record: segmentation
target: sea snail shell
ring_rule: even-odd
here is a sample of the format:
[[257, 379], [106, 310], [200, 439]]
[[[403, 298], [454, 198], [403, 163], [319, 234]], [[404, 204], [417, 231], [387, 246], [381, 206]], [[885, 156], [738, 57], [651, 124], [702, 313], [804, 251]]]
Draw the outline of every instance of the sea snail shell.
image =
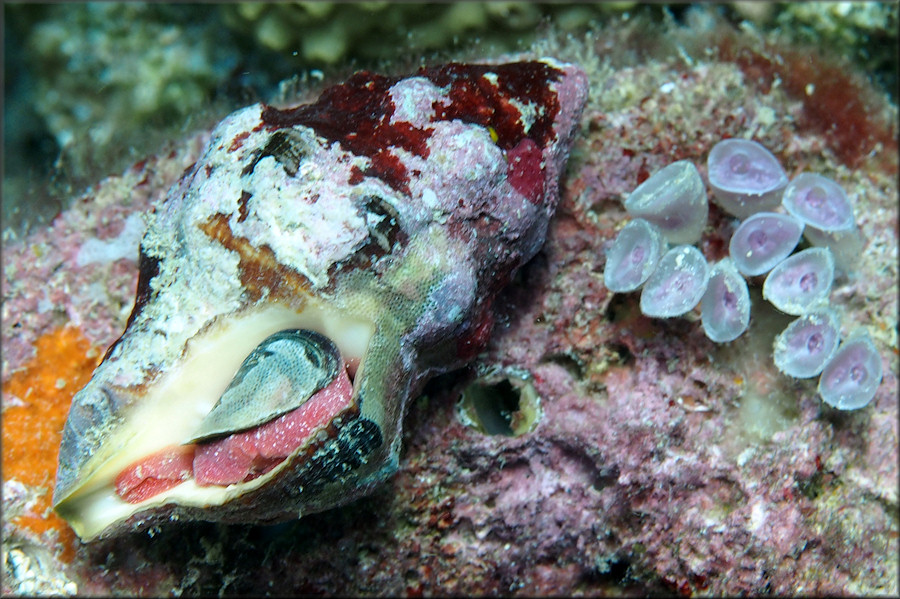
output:
[[[470, 361], [488, 340], [493, 297], [539, 249], [558, 200], [558, 183], [587, 93], [586, 76], [579, 68], [550, 59], [497, 65], [450, 64], [424, 69], [404, 79], [362, 72], [325, 91], [316, 103], [283, 109], [256, 103], [229, 116], [215, 128], [203, 154], [154, 210], [141, 245], [140, 273], [134, 309], [123, 334], [74, 400], [63, 435], [54, 505], [84, 541], [173, 519], [270, 523], [344, 504], [371, 490], [397, 469], [404, 407], [429, 377]], [[264, 354], [284, 342], [285, 361]], [[271, 441], [292, 433], [294, 446]]]

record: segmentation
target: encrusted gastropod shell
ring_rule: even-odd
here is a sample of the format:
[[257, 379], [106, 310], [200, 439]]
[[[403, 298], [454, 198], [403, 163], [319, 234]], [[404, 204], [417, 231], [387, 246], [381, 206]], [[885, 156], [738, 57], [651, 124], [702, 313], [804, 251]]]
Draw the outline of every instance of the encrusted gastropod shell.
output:
[[559, 196], [557, 186], [587, 93], [586, 75], [575, 66], [546, 59], [498, 65], [452, 64], [423, 69], [403, 79], [362, 72], [325, 91], [316, 103], [283, 109], [257, 104], [232, 114], [216, 127], [204, 152], [151, 215], [142, 245], [136, 304], [122, 337], [111, 347], [87, 386], [76, 394], [63, 435], [54, 505], [85, 541], [175, 518], [267, 523], [296, 517], [346, 503], [369, 491], [397, 469], [402, 418], [407, 402], [433, 374], [460, 366], [478, 353], [490, 332], [492, 298], [540, 247]]

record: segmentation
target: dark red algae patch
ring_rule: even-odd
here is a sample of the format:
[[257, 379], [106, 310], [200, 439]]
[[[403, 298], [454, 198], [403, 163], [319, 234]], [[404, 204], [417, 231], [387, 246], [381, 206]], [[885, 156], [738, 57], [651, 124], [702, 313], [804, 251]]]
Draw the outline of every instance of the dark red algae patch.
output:
[[766, 43], [761, 51], [740, 43], [729, 36], [721, 36], [719, 44], [719, 58], [736, 63], [752, 85], [756, 85], [762, 93], [769, 93], [776, 79], [792, 97], [802, 102], [803, 112], [799, 127], [822, 135], [840, 160], [848, 167], [857, 167], [880, 143], [883, 149], [880, 160], [891, 173], [896, 174], [898, 166], [895, 158], [898, 148], [896, 130], [877, 107], [871, 92], [848, 65], [835, 58], [822, 57], [810, 61], [810, 49], [778, 48]]
[[[527, 135], [542, 149], [552, 137], [552, 126], [560, 107], [556, 94], [547, 86], [547, 82], [560, 80], [561, 71], [544, 63], [536, 62], [522, 62], [502, 65], [469, 65], [451, 63], [438, 68], [421, 70], [419, 74], [426, 76], [437, 86], [450, 86], [450, 96], [452, 103], [448, 106], [435, 106], [436, 114], [434, 120], [457, 120], [492, 127], [496, 133], [498, 145], [505, 150], [513, 149], [526, 135], [519, 110], [510, 100], [532, 103], [545, 109], [537, 116]], [[493, 73], [497, 75], [496, 86], [482, 76], [486, 73]]]
[[333, 142], [338, 141], [344, 149], [357, 155], [369, 157], [373, 162], [364, 174], [378, 177], [397, 191], [409, 194], [407, 171], [398, 158], [390, 154], [389, 147], [398, 147], [423, 158], [428, 156], [427, 141], [431, 134], [431, 129], [416, 129], [408, 123], [389, 123], [395, 108], [388, 92], [400, 79], [383, 76], [364, 71], [355, 74], [344, 83], [326, 89], [315, 103], [284, 110], [268, 106], [262, 111], [262, 121], [271, 128], [279, 129], [301, 125], [312, 128], [317, 134]]
[[[389, 152], [391, 148], [399, 148], [423, 158], [429, 157], [427, 142], [432, 132], [432, 128], [417, 128], [406, 122], [390, 123], [395, 108], [388, 90], [401, 79], [360, 71], [342, 84], [328, 88], [315, 103], [283, 110], [268, 106], [262, 111], [262, 120], [268, 128], [278, 129], [300, 125], [307, 126], [326, 139], [339, 142], [345, 150], [371, 159], [371, 164], [365, 172], [354, 172], [354, 176], [361, 179], [362, 175], [378, 177], [394, 189], [408, 195], [408, 173], [398, 158]], [[551, 138], [553, 122], [560, 108], [556, 93], [547, 89], [546, 82], [559, 80], [562, 72], [541, 62], [522, 62], [505, 65], [471, 65], [452, 63], [438, 67], [420, 69], [417, 74], [442, 87], [449, 87], [450, 105], [435, 104], [434, 121], [457, 119], [491, 128], [497, 136], [497, 145], [506, 150], [514, 148], [526, 135], [521, 113], [513, 101], [533, 103], [544, 108], [526, 133], [542, 149]], [[488, 73], [496, 74], [495, 82], [483, 76]]]
[[541, 152], [530, 138], [526, 138], [507, 153], [508, 163], [507, 176], [511, 185], [533, 204], [539, 204], [544, 193], [544, 173], [541, 165], [542, 159]]
[[249, 137], [250, 133], [249, 131], [245, 131], [236, 136], [229, 147], [229, 152], [233, 152], [239, 149], [243, 144], [247, 137]]

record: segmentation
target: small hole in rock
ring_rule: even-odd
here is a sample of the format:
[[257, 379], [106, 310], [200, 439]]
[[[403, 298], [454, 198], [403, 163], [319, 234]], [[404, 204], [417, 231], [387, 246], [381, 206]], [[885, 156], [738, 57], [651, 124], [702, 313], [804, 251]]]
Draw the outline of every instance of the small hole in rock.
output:
[[599, 560], [594, 567], [584, 572], [582, 576], [584, 581], [592, 585], [621, 585], [627, 582], [630, 577], [630, 566], [629, 562], [619, 559], [614, 559], [609, 561]]
[[546, 355], [541, 361], [541, 363], [548, 363], [555, 364], [566, 370], [573, 379], [580, 380], [584, 378], [584, 367], [582, 363], [573, 356], [563, 353]]
[[609, 346], [610, 351], [617, 355], [619, 364], [626, 366], [632, 364], [635, 359], [631, 351], [625, 344], [619, 343], [611, 343]]
[[513, 413], [519, 410], [519, 394], [513, 388], [507, 379], [497, 384], [492, 386], [476, 384], [467, 390], [467, 394], [482, 426], [488, 434], [500, 434], [508, 436], [512, 436], [511, 422]]
[[615, 294], [610, 300], [606, 310], [606, 317], [612, 323], [616, 323], [630, 320], [640, 315], [638, 304], [629, 294]]
[[518, 436], [529, 432], [534, 429], [541, 416], [540, 401], [536, 391], [532, 385], [530, 372], [507, 369], [492, 375], [482, 377], [474, 381], [462, 391], [458, 407], [458, 415], [461, 422], [485, 434], [491, 435]]

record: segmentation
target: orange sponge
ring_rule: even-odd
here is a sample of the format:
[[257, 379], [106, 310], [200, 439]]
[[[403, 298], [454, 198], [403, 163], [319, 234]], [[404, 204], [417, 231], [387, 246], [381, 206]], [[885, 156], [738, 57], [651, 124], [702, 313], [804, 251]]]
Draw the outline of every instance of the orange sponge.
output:
[[64, 521], [51, 511], [51, 500], [62, 430], [73, 395], [87, 383], [101, 356], [100, 352], [92, 349], [90, 344], [78, 328], [63, 327], [42, 336], [35, 343], [36, 355], [23, 369], [12, 373], [2, 386], [4, 405], [2, 417], [2, 472], [5, 480], [13, 479], [38, 490], [40, 494], [33, 511], [23, 514], [14, 520], [16, 524], [40, 535], [54, 529], [63, 547], [63, 559], [69, 561], [74, 535]]

